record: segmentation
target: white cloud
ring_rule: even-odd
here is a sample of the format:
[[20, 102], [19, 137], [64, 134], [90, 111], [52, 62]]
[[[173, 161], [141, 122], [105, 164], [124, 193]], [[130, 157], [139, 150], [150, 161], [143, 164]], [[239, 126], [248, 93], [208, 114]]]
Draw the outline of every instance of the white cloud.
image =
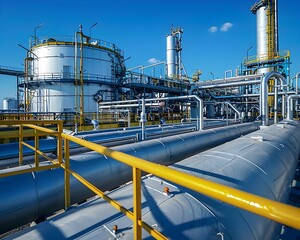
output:
[[214, 26], [212, 26], [207, 30], [212, 33], [213, 33], [218, 31], [218, 27]]
[[232, 23], [228, 22], [225, 23], [221, 26], [220, 31], [226, 32], [234, 25]]
[[148, 63], [153, 64], [161, 62], [161, 61], [155, 58], [150, 58], [149, 60], [148, 58]]

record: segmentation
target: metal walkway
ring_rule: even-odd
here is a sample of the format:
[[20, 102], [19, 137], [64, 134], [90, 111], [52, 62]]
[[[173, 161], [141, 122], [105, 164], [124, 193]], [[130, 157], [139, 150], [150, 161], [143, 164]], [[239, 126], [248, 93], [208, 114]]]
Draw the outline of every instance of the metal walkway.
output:
[[22, 76], [24, 75], [24, 71], [22, 69], [18, 68], [11, 67], [5, 66], [0, 65], [0, 74], [4, 75], [17, 76]]

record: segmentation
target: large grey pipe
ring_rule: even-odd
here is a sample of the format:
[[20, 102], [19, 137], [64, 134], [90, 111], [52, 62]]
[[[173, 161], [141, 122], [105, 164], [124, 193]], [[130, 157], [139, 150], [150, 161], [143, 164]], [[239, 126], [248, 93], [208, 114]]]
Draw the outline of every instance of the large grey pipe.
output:
[[[183, 160], [170, 166], [177, 170], [227, 186], [280, 202], [287, 202], [295, 172], [300, 152], [300, 121], [283, 121], [271, 126]], [[152, 225], [169, 239], [183, 239], [196, 240], [200, 239], [239, 240], [269, 240], [278, 239], [282, 225], [263, 217], [188, 189], [178, 185], [153, 176], [149, 176], [142, 181], [142, 219]], [[37, 225], [12, 236], [8, 239], [56, 239], [63, 238], [67, 239], [82, 238], [91, 239], [97, 235], [97, 239], [104, 240], [115, 237], [110, 233], [114, 225], [121, 226], [116, 235], [122, 239], [133, 239], [133, 225], [126, 216], [120, 214], [103, 199], [93, 199], [87, 203], [70, 210], [50, 220]], [[109, 196], [122, 202], [128, 209], [132, 209], [132, 184], [128, 184], [110, 192]], [[143, 239], [152, 239], [148, 232], [143, 231]], [[169, 187], [169, 194], [161, 194], [165, 187]], [[262, 207], [259, 203], [250, 202], [254, 206]], [[230, 192], [227, 192], [227, 197], [231, 196]], [[250, 199], [243, 198], [247, 203]]]
[[[53, 169], [55, 170], [38, 172], [30, 174], [25, 174], [4, 178], [0, 178], [1, 193], [0, 194], [0, 234], [27, 223], [39, 219], [63, 208], [64, 208], [64, 173], [62, 169]], [[207, 149], [231, 140], [242, 135], [255, 131], [258, 128], [252, 123], [243, 124], [190, 133], [126, 145], [112, 148], [149, 161], [165, 165], [169, 165]], [[71, 168], [99, 188], [104, 191], [114, 188], [131, 180], [131, 176], [132, 172], [131, 168], [119, 162], [94, 152], [88, 152], [71, 157]], [[71, 178], [71, 203], [76, 203], [81, 202], [94, 195], [77, 181]], [[32, 167], [28, 165], [12, 169], [17, 170]], [[0, 170], [0, 174], [6, 172], [11, 170]]]
[[[271, 77], [275, 77], [276, 79], [280, 81], [280, 85], [283, 86], [283, 84], [286, 84], [286, 80], [285, 79], [280, 73], [273, 71], [271, 71], [264, 76], [261, 83], [261, 108], [262, 124], [263, 126], [267, 126], [269, 121], [268, 112], [268, 100], [267, 102], [268, 94], [268, 81]], [[277, 85], [279, 85], [278, 83]]]

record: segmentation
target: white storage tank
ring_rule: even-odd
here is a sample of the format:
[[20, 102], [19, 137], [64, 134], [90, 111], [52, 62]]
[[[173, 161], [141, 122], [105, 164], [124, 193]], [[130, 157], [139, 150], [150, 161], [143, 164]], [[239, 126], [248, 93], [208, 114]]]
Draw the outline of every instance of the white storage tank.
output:
[[3, 103], [3, 110], [17, 110], [18, 108], [18, 103], [16, 99], [12, 98], [4, 98]]
[[[73, 112], [77, 110], [82, 96], [84, 105], [83, 107], [85, 114], [97, 111], [96, 103], [97, 99], [108, 100], [114, 100], [116, 84], [125, 73], [124, 60], [123, 52], [114, 45], [114, 44], [99, 40], [91, 40], [87, 38], [80, 39], [80, 35], [76, 38], [71, 37], [62, 39], [54, 38], [46, 38], [40, 41], [31, 48], [32, 60], [29, 64], [28, 73], [31, 77], [27, 78], [29, 89], [29, 95], [26, 100], [30, 105], [30, 111], [37, 112]], [[83, 81], [81, 81], [80, 74], [81, 69]], [[83, 89], [81, 86], [81, 82], [83, 82]]]

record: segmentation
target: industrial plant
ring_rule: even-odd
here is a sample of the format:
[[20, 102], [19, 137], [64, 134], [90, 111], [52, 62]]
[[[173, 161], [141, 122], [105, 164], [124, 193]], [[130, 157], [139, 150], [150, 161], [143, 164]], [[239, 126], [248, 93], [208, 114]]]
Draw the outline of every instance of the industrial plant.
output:
[[197, 69], [191, 77], [187, 74], [183, 57], [184, 27], [172, 27], [166, 36], [165, 61], [160, 61], [146, 66], [126, 67], [128, 58], [116, 44], [94, 38], [87, 34], [81, 24], [71, 37], [39, 37], [35, 35], [29, 39], [29, 47], [20, 46], [26, 50], [23, 70], [0, 66], [0, 74], [15, 76], [17, 83], [16, 98], [7, 97], [3, 101], [3, 109], [0, 113], [0, 238], [7, 239], [241, 239], [300, 239], [300, 233], [300, 127], [299, 116], [300, 110], [299, 73], [291, 77], [291, 59], [289, 49], [279, 49], [278, 0], [259, 0], [249, 6], [249, 13], [256, 16], [256, 56], [246, 56], [237, 70], [226, 70], [224, 78], [201, 80], [202, 71]]

